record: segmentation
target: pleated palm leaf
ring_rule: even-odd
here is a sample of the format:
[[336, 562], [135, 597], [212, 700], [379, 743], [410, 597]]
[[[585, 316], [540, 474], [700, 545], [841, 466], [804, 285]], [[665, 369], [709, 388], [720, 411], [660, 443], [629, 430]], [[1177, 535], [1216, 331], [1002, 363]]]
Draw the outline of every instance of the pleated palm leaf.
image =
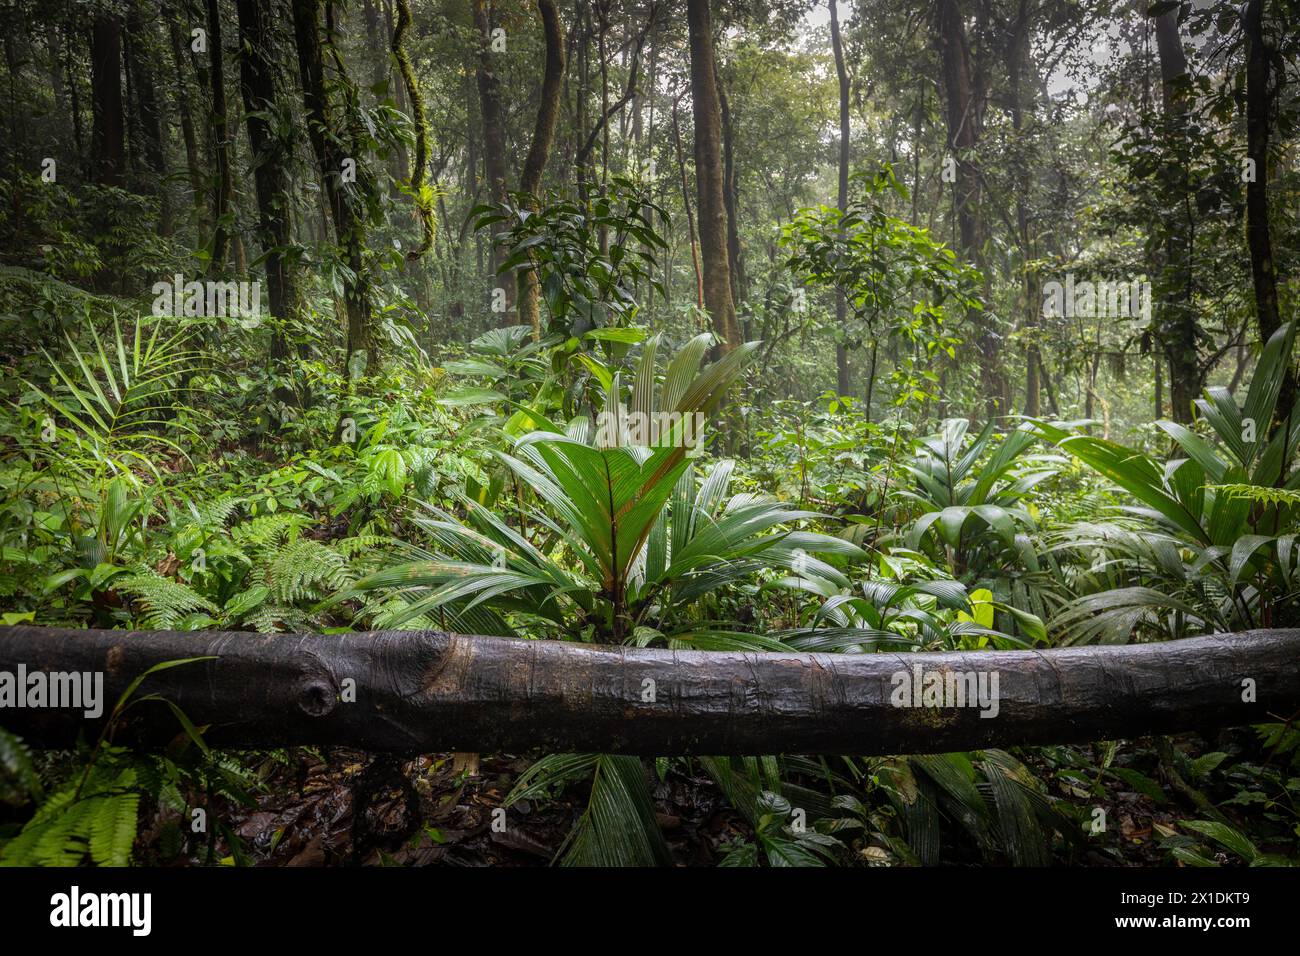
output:
[[998, 648], [1027, 647], [1046, 639], [1046, 628], [1037, 616], [996, 600], [985, 600], [990, 621], [997, 610], [1016, 622], [1018, 634], [1006, 633], [978, 620], [971, 594], [961, 582], [941, 579], [908, 584], [887, 580], [863, 581], [858, 595], [841, 591], [823, 593], [824, 600], [808, 627], [782, 631], [779, 636], [784, 643], [799, 650], [826, 652], [861, 652], [867, 650], [952, 650], [991, 643]]
[[1296, 329], [1287, 323], [1266, 342], [1242, 407], [1227, 388], [1210, 387], [1195, 404], [1209, 437], [1175, 421], [1157, 422], [1183, 454], [1162, 462], [1138, 450], [1073, 431], [1061, 424], [1035, 423], [1044, 436], [1133, 496], [1139, 504], [1118, 507], [1119, 519], [1103, 526], [1081, 524], [1063, 533], [1057, 548], [1095, 557], [1092, 575], [1104, 589], [1093, 592], [1084, 579], [1084, 592], [1056, 619], [1069, 641], [1127, 641], [1140, 632], [1175, 637], [1200, 631], [1285, 626], [1300, 618], [1297, 598], [1300, 594], [1300, 470], [1287, 473], [1300, 444], [1300, 403], [1279, 416], [1276, 408]]
[[[687, 415], [710, 411], [742, 370], [752, 350], [745, 346], [700, 371], [707, 335], [688, 343], [670, 362], [661, 390], [654, 387], [657, 338], [647, 341], [632, 390], [632, 411], [652, 415], [665, 406], [678, 415], [658, 445], [595, 447], [590, 419], [578, 419], [565, 429], [531, 431], [498, 457], [540, 501], [526, 516], [532, 537], [472, 500], [462, 498], [465, 520], [425, 504], [412, 519], [436, 542], [433, 550], [411, 549], [415, 560], [382, 570], [357, 583], [356, 592], [384, 591], [404, 599], [376, 619], [376, 626], [397, 627], [445, 610], [490, 608], [504, 625], [507, 616], [527, 619], [573, 634], [589, 628], [598, 642], [722, 648], [782, 648], [780, 641], [719, 623], [702, 607], [730, 586], [766, 571], [799, 568], [806, 575], [842, 588], [849, 583], [841, 571], [815, 555], [861, 556], [859, 548], [833, 536], [789, 528], [818, 515], [762, 496], [729, 493], [735, 463], [723, 459], [698, 483], [683, 433]], [[618, 375], [612, 377], [605, 408], [618, 406]]]
[[992, 421], [967, 445], [968, 422], [964, 419], [945, 420], [941, 433], [924, 439], [918, 455], [904, 466], [916, 480], [915, 488], [898, 492], [900, 497], [914, 501], [926, 509], [911, 527], [908, 538], [910, 548], [924, 546], [932, 535], [947, 550], [955, 571], [978, 569], [979, 563], [998, 561], [1005, 550], [1031, 566], [1035, 561], [1030, 540], [1021, 530], [1034, 528], [1032, 519], [1020, 502], [1038, 484], [1055, 474], [1059, 458], [1023, 455], [1037, 436], [1025, 427], [1010, 432], [994, 450]]
[[[863, 554], [856, 546], [834, 537], [791, 526], [818, 515], [762, 496], [730, 493], [734, 463], [719, 460], [699, 482], [684, 432], [689, 415], [711, 412], [744, 368], [754, 348], [746, 345], [701, 370], [707, 335], [686, 344], [668, 364], [662, 383], [656, 379], [657, 336], [644, 345], [631, 390], [630, 411], [649, 416], [664, 410], [678, 414], [652, 447], [627, 444], [621, 428], [593, 430], [591, 419], [577, 419], [562, 430], [534, 415], [544, 428], [521, 437], [499, 458], [539, 500], [524, 518], [528, 533], [465, 497], [465, 520], [426, 505], [414, 519], [435, 544], [411, 561], [364, 578], [351, 593], [384, 592], [392, 603], [374, 622], [383, 628], [436, 621], [444, 611], [462, 620], [466, 614], [489, 610], [503, 634], [515, 633], [508, 621], [538, 622], [564, 638], [587, 632], [600, 642], [710, 649], [787, 649], [779, 639], [745, 630], [728, 621], [720, 599], [738, 584], [789, 570], [822, 589], [847, 587], [848, 577], [819, 555], [852, 558]], [[531, 797], [580, 780], [590, 780], [588, 801], [560, 851], [561, 862], [572, 865], [653, 865], [671, 862], [655, 817], [644, 763], [639, 758], [619, 755], [554, 755], [540, 761], [520, 779], [508, 802]], [[618, 374], [609, 376], [604, 411], [619, 409], [622, 396]]]
[[1052, 557], [1041, 552], [1038, 545], [1039, 528], [1024, 500], [1040, 483], [1058, 474], [1061, 456], [1028, 453], [1037, 436], [1026, 426], [1018, 427], [998, 441], [991, 421], [971, 440], [966, 419], [948, 419], [938, 434], [923, 439], [917, 454], [904, 466], [914, 478], [913, 488], [896, 491], [896, 497], [914, 502], [922, 510], [909, 529], [905, 540], [908, 547], [925, 551], [973, 590], [988, 589], [996, 597], [1002, 625], [1019, 631], [1020, 617], [1003, 609], [1013, 607], [1042, 619], [1067, 598], [1056, 585], [1061, 573]]
[[[80, 348], [70, 335], [65, 337], [72, 362], [61, 363], [47, 352], [52, 381], [44, 386], [25, 382], [68, 427], [57, 427], [57, 437], [79, 450], [85, 458], [116, 474], [128, 473], [132, 467], [142, 467], [156, 474], [159, 449], [184, 457], [185, 452], [166, 432], [195, 432], [193, 427], [172, 417], [172, 409], [188, 389], [186, 379], [202, 356], [191, 345], [194, 329], [172, 318], [141, 317], [127, 333], [115, 314], [111, 336], [102, 336], [92, 323], [88, 328], [93, 348]], [[80, 456], [68, 454], [66, 448], [60, 458], [88, 478], [93, 469], [86, 469]]]

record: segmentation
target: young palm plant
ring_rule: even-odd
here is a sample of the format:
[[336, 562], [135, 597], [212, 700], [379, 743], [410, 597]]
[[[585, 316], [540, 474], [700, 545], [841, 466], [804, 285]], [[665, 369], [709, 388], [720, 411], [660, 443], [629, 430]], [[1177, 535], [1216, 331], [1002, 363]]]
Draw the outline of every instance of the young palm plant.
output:
[[[92, 323], [88, 327], [93, 347], [84, 350], [68, 335], [67, 344], [75, 365], [64, 366], [47, 353], [52, 381], [46, 388], [26, 382], [51, 411], [70, 424], [71, 428], [58, 428], [52, 418], [47, 418], [41, 439], [49, 443], [62, 442], [59, 458], [83, 478], [103, 473], [125, 474], [134, 466], [157, 474], [156, 452], [161, 449], [184, 457], [181, 447], [163, 434], [163, 426], [170, 430], [195, 431], [170, 417], [180, 395], [187, 390], [186, 379], [201, 357], [191, 345], [194, 328], [170, 318], [139, 318], [127, 334], [115, 314], [111, 336], [102, 336]], [[172, 330], [164, 330], [164, 322], [174, 323]]]
[[1078, 581], [1085, 591], [1056, 620], [1069, 642], [1125, 642], [1137, 636], [1178, 637], [1199, 632], [1289, 626], [1296, 620], [1300, 584], [1297, 517], [1300, 513], [1300, 471], [1287, 474], [1300, 442], [1300, 407], [1278, 414], [1277, 404], [1296, 329], [1287, 323], [1266, 342], [1243, 405], [1239, 407], [1228, 388], [1209, 387], [1195, 405], [1210, 437], [1171, 420], [1157, 423], [1182, 453], [1162, 462], [1140, 451], [1070, 430], [1061, 424], [1036, 423], [1036, 430], [1138, 500], [1138, 506], [1121, 506], [1115, 521], [1074, 526], [1063, 533], [1057, 549], [1095, 557], [1089, 572]]
[[1024, 500], [1038, 484], [1056, 475], [1063, 460], [1058, 456], [1027, 453], [1037, 436], [1026, 426], [1015, 429], [996, 443], [992, 421], [969, 441], [967, 419], [948, 419], [939, 434], [923, 439], [917, 455], [904, 466], [916, 480], [913, 488], [896, 491], [897, 496], [915, 503], [923, 511], [912, 524], [906, 539], [908, 547], [923, 550], [972, 589], [987, 589], [996, 598], [998, 611], [1006, 617], [1019, 618], [1013, 607], [1043, 618], [1064, 599], [1053, 584], [1059, 573], [1049, 557], [1041, 554], [1036, 544], [1038, 527]]
[[[433, 551], [408, 547], [415, 559], [383, 570], [356, 583], [357, 593], [381, 592], [385, 600], [375, 626], [439, 625], [483, 606], [497, 613], [493, 633], [518, 634], [508, 620], [542, 626], [563, 637], [582, 634], [599, 643], [663, 644], [707, 648], [780, 648], [779, 641], [715, 623], [719, 591], [768, 569], [796, 569], [847, 586], [843, 573], [816, 555], [859, 556], [859, 548], [836, 537], [787, 527], [818, 514], [752, 494], [728, 495], [734, 463], [720, 460], [699, 483], [684, 433], [691, 415], [710, 412], [742, 371], [753, 349], [743, 346], [701, 371], [708, 335], [691, 340], [670, 362], [661, 387], [655, 378], [658, 337], [645, 343], [631, 392], [631, 413], [652, 416], [668, 408], [670, 425], [655, 446], [626, 445], [618, 429], [605, 429], [612, 446], [598, 447], [590, 418], [577, 418], [563, 430], [535, 415], [545, 427], [522, 436], [497, 457], [537, 496], [542, 507], [526, 511], [516, 527], [468, 497], [460, 498], [466, 520], [426, 504], [411, 518], [435, 542]], [[605, 411], [619, 407], [621, 396], [617, 374], [608, 390]]]

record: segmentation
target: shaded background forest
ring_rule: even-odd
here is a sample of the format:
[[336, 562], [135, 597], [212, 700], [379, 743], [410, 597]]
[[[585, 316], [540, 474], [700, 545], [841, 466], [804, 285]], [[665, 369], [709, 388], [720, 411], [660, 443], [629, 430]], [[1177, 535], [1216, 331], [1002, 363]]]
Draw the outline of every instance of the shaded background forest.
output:
[[[1158, 17], [1127, 3], [848, 4], [832, 26], [827, 6], [796, 2], [718, 2], [709, 25], [716, 95], [693, 65], [685, 2], [536, 4], [411, 3], [403, 47], [414, 86], [409, 88], [391, 51], [403, 4], [6, 4], [5, 261], [104, 291], [135, 295], [176, 271], [266, 280], [264, 308], [291, 330], [304, 326], [330, 347], [374, 344], [367, 361], [413, 346], [436, 357], [494, 326], [533, 321], [532, 298], [494, 275], [506, 252], [472, 211], [520, 192], [616, 206], [639, 198], [669, 218], [654, 222], [668, 246], [635, 286], [638, 321], [683, 331], [713, 326], [729, 341], [760, 338], [767, 344], [749, 399], [812, 398], [828, 388], [861, 398], [915, 346], [901, 331], [911, 300], [878, 311], [847, 309], [823, 288], [800, 310], [780, 230], [806, 205], [845, 205], [839, 169], [873, 175], [887, 163], [909, 195], [886, 194], [880, 211], [925, 229], [979, 271], [980, 308], [947, 310], [942, 332], [961, 342], [926, 365], [927, 390], [941, 407], [1115, 419], [1127, 428], [1167, 415], [1183, 421], [1205, 381], [1241, 381], [1255, 346], [1275, 329], [1294, 292], [1286, 268], [1295, 247], [1295, 31], [1286, 29], [1287, 4], [1272, 5], [1267, 46], [1248, 42], [1259, 7], [1155, 4]], [[1042, 284], [1064, 278], [1150, 278], [1157, 288], [1150, 322], [1042, 316]], [[577, 320], [595, 326], [627, 321], [606, 307]], [[58, 189], [41, 188], [44, 158], [56, 161]], [[608, 256], [611, 225], [585, 235]], [[355, 159], [356, 183], [326, 174]], [[871, 399], [883, 407], [896, 396], [885, 381]], [[492, 289], [505, 288], [505, 310], [492, 311]], [[1254, 182], [1243, 183], [1245, 159], [1254, 160]], [[835, 376], [823, 355], [838, 348]]]

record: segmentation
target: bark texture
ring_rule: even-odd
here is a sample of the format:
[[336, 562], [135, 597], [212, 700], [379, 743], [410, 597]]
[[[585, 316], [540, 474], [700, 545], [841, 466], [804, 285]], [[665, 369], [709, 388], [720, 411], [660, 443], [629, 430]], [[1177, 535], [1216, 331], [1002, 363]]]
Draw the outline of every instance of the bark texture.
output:
[[[936, 41], [941, 56], [949, 146], [955, 160], [954, 197], [963, 258], [983, 275], [986, 304], [990, 299], [990, 275], [984, 251], [987, 234], [982, 208], [983, 178], [975, 153], [981, 138], [986, 94], [981, 73], [973, 62], [963, 7], [955, 0], [939, 0], [936, 9]], [[982, 308], [974, 308], [968, 312], [968, 322], [977, 329], [975, 338], [980, 354], [980, 390], [985, 397], [987, 412], [991, 417], [1006, 414], [1009, 409], [1008, 387], [1001, 363], [1002, 338], [994, 325], [994, 315]]]
[[708, 0], [687, 0], [692, 96], [695, 136], [695, 155], [704, 306], [710, 317], [720, 350], [726, 352], [742, 343], [732, 296], [722, 158], [722, 125], [713, 44], [713, 30]]
[[[547, 750], [655, 755], [808, 753], [861, 755], [936, 752], [1139, 736], [1288, 719], [1300, 708], [1300, 630], [1255, 631], [1148, 644], [1013, 651], [841, 655], [679, 651], [606, 647], [429, 632], [376, 632], [329, 635], [259, 635], [243, 632], [195, 632], [75, 630], [21, 626], [0, 629], [0, 671], [103, 671], [105, 714], [132, 680], [159, 662], [208, 655], [217, 658], [174, 667], [146, 677], [138, 694], [158, 694], [178, 704], [215, 746], [345, 745], [391, 752]], [[891, 702], [900, 672], [910, 680], [917, 666], [924, 674], [997, 673], [997, 716], [982, 717], [979, 707], [900, 707]], [[103, 721], [86, 721], [81, 710], [3, 708], [0, 723], [37, 746], [66, 746], [81, 732], [93, 737]], [[162, 743], [180, 732], [176, 719], [165, 705], [144, 703], [131, 709], [115, 740]], [[1243, 701], [1246, 679], [1253, 681], [1254, 702]]]
[[[354, 149], [352, 156], [345, 156], [339, 142], [325, 77], [321, 16], [322, 0], [292, 0], [295, 39], [308, 132], [338, 240], [353, 277], [344, 283], [347, 330], [345, 367], [350, 369], [354, 353], [365, 352], [367, 375], [377, 370], [378, 362], [371, 320], [372, 280], [365, 252], [367, 224], [362, 204], [343, 188], [342, 173], [344, 159], [354, 160], [359, 191], [369, 191], [370, 183], [358, 150]], [[356, 92], [340, 69], [338, 79], [346, 94]]]
[[95, 182], [109, 186], [123, 186], [125, 170], [125, 126], [121, 79], [121, 44], [122, 24], [120, 16], [107, 12], [96, 17], [91, 28], [91, 55], [93, 107], [93, 170]]
[[1171, 152], [1162, 176], [1167, 208], [1179, 210], [1164, 222], [1165, 243], [1162, 287], [1153, 291], [1161, 297], [1158, 333], [1169, 363], [1170, 412], [1175, 421], [1189, 425], [1193, 419], [1193, 403], [1202, 391], [1205, 371], [1201, 364], [1198, 346], [1201, 339], [1193, 298], [1193, 265], [1192, 258], [1194, 218], [1191, 212], [1190, 154], [1189, 125], [1191, 121], [1187, 90], [1188, 67], [1179, 29], [1177, 8], [1154, 19], [1162, 83], [1162, 108], [1165, 122], [1166, 148]]
[[[546, 54], [544, 73], [533, 137], [525, 160], [520, 182], [520, 191], [532, 198], [527, 200], [533, 209], [538, 209], [543, 174], [549, 158], [559, 111], [565, 71], [565, 54], [563, 26], [554, 0], [536, 0], [543, 26]], [[540, 286], [536, 270], [526, 269], [519, 274], [520, 323], [532, 326], [534, 341], [540, 340]]]
[[[264, 114], [274, 114], [277, 107], [275, 76], [279, 66], [271, 25], [274, 12], [271, 0], [236, 0], [240, 34], [240, 84], [246, 125], [251, 146], [258, 211], [258, 231], [263, 250], [271, 315], [281, 319], [297, 318], [301, 311], [296, 272], [286, 252], [292, 241], [291, 184], [288, 167], [292, 157]], [[272, 343], [273, 357], [286, 358], [288, 350], [283, 334], [277, 332]]]
[[[850, 153], [850, 85], [844, 56], [837, 11], [837, 0], [828, 0], [832, 45], [838, 83], [839, 109], [839, 133], [837, 206], [842, 214], [848, 205]], [[837, 334], [836, 347], [837, 393], [842, 396], [850, 395], [847, 337], [847, 298], [844, 288], [837, 288], [835, 305]], [[868, 403], [866, 414], [870, 416], [871, 410]]]
[[[1277, 53], [1270, 46], [1265, 34], [1265, 0], [1250, 0], [1243, 7], [1242, 23], [1247, 38], [1246, 97], [1248, 156], [1254, 163], [1253, 175], [1246, 184], [1247, 241], [1250, 253], [1253, 291], [1261, 340], [1266, 343], [1281, 325], [1275, 265], [1271, 240], [1268, 186], [1270, 177], [1269, 146], [1272, 131], [1274, 102], [1280, 91], [1275, 82], [1272, 59]], [[1275, 416], [1280, 421], [1286, 418], [1295, 402], [1296, 384], [1294, 365], [1288, 362]]]
[[[476, 72], [482, 130], [483, 156], [488, 202], [502, 206], [508, 200], [505, 124], [500, 82], [495, 69], [491, 47], [493, 23], [489, 0], [475, 0], [474, 17], [479, 36], [479, 57]], [[515, 281], [503, 281], [502, 286], [506, 301], [502, 325], [507, 326], [515, 324]], [[500, 244], [493, 243], [491, 272], [496, 277], [498, 268], [508, 255], [509, 250]]]

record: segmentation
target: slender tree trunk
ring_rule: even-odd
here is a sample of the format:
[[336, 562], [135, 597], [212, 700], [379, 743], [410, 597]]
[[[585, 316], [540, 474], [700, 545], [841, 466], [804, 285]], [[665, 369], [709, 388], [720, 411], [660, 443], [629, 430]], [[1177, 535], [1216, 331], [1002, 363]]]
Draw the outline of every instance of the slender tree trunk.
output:
[[577, 90], [574, 109], [575, 119], [574, 139], [575, 181], [579, 198], [587, 202], [587, 167], [582, 157], [583, 144], [587, 137], [587, 103], [589, 84], [590, 0], [577, 0], [576, 18], [578, 22], [576, 28], [578, 39]]
[[[838, 82], [839, 100], [839, 140], [837, 205], [841, 214], [847, 209], [850, 161], [850, 126], [849, 79], [845, 63], [837, 10], [837, 0], [828, 0], [832, 44]], [[837, 391], [840, 396], [851, 395], [851, 388], [848, 359], [847, 296], [843, 288], [837, 287], [835, 296], [836, 320], [836, 355]], [[870, 398], [866, 413], [870, 416]]]
[[[532, 139], [520, 179], [520, 190], [529, 196], [532, 208], [537, 209], [543, 174], [549, 158], [559, 111], [565, 65], [564, 33], [555, 0], [536, 0], [542, 21], [546, 48], [545, 66], [539, 105]], [[534, 341], [541, 338], [539, 279], [535, 269], [527, 269], [520, 273], [519, 290], [520, 322], [532, 326]]]
[[914, 226], [919, 226], [919, 213], [918, 206], [921, 189], [920, 162], [922, 135], [922, 128], [925, 105], [926, 79], [922, 75], [918, 92], [914, 118], [912, 143], [913, 159], [913, 185], [911, 197], [910, 224]]
[[742, 344], [732, 296], [722, 169], [721, 115], [714, 58], [712, 23], [708, 0], [687, 0], [690, 49], [691, 85], [695, 132], [695, 155], [704, 302], [722, 353]]
[[96, 16], [91, 29], [91, 66], [94, 126], [92, 135], [93, 169], [94, 181], [104, 185], [123, 187], [126, 166], [125, 151], [125, 126], [122, 90], [122, 20], [117, 14], [104, 10]]
[[294, 25], [300, 76], [309, 135], [319, 169], [321, 183], [337, 236], [352, 274], [345, 284], [344, 292], [347, 332], [344, 367], [351, 371], [354, 355], [365, 352], [365, 371], [371, 374], [379, 365], [371, 323], [372, 289], [365, 253], [366, 223], [363, 212], [354, 206], [342, 184], [343, 159], [355, 160], [359, 187], [365, 187], [361, 155], [343, 157], [336, 136], [326, 136], [326, 131], [335, 130], [333, 113], [325, 84], [321, 18], [322, 0], [292, 0]]
[[[416, 134], [415, 154], [410, 187], [415, 196], [416, 209], [421, 226], [421, 240], [419, 246], [408, 254], [408, 259], [414, 262], [418, 260], [432, 247], [435, 236], [435, 218], [431, 197], [425, 193], [425, 180], [428, 173], [428, 150], [429, 128], [423, 105], [423, 98], [411, 63], [403, 45], [404, 35], [413, 23], [409, 0], [397, 0], [398, 16], [396, 28], [391, 40], [391, 49], [399, 67], [402, 83], [398, 88], [399, 95], [404, 89], [413, 120]], [[375, 12], [371, 4], [368, 9]]]
[[[504, 121], [499, 80], [493, 67], [492, 38], [492, 20], [489, 8], [489, 0], [474, 0], [474, 15], [479, 35], [479, 56], [477, 74], [484, 152], [484, 163], [490, 203], [503, 204], [507, 201], [507, 169]], [[514, 325], [515, 282], [503, 281], [506, 304], [502, 325]], [[492, 272], [495, 277], [497, 270], [508, 254], [508, 250], [494, 242], [492, 249]]]
[[[941, 55], [947, 104], [948, 144], [955, 160], [956, 179], [954, 189], [961, 249], [966, 260], [983, 274], [987, 291], [988, 271], [983, 252], [985, 231], [981, 210], [981, 174], [974, 154], [981, 132], [984, 94], [973, 68], [962, 9], [957, 0], [937, 0], [937, 40]], [[991, 314], [979, 307], [968, 312], [968, 320], [977, 329], [976, 344], [980, 353], [980, 386], [990, 416], [1002, 414], [1008, 410], [1007, 387], [1001, 364], [1001, 338], [993, 326]]]
[[56, 107], [60, 114], [67, 113], [66, 91], [62, 71], [63, 61], [63, 47], [60, 34], [60, 23], [52, 18], [45, 22], [45, 35], [48, 57], [48, 77], [50, 81]]
[[743, 254], [739, 233], [739, 222], [737, 176], [733, 145], [733, 125], [730, 105], [725, 82], [719, 77], [719, 98], [721, 113], [723, 140], [723, 168], [724, 174], [723, 187], [727, 226], [727, 239], [732, 299], [738, 310], [744, 299], [746, 288]]
[[1059, 417], [1061, 413], [1060, 409], [1056, 396], [1051, 377], [1044, 361], [1041, 351], [1037, 355], [1038, 364], [1040, 372], [1040, 379], [1043, 389], [1047, 393], [1048, 403], [1053, 415]]
[[68, 89], [73, 126], [74, 139], [79, 168], [85, 169], [87, 155], [85, 146], [78, 77], [74, 74], [72, 67], [72, 43], [64, 44], [63, 54], [64, 58], [63, 67]]
[[1153, 353], [1154, 376], [1153, 401], [1154, 421], [1160, 421], [1164, 416], [1163, 377], [1164, 355], [1158, 350]]
[[1030, 66], [1030, 13], [1027, 0], [1021, 0], [1014, 25], [1010, 54], [1010, 90], [1012, 122], [1017, 148], [1015, 184], [1016, 226], [1021, 262], [1025, 328], [1027, 333], [1024, 415], [1036, 418], [1040, 413], [1040, 337], [1043, 326], [1038, 272], [1031, 264], [1035, 258], [1035, 250], [1031, 241], [1029, 217], [1032, 162], [1026, 150], [1024, 115], [1026, 100], [1032, 105], [1032, 97], [1025, 95], [1024, 71]]
[[[1279, 91], [1269, 89], [1274, 79], [1271, 58], [1274, 54], [1265, 36], [1264, 14], [1267, 0], [1248, 0], [1243, 9], [1243, 26], [1247, 39], [1246, 97], [1248, 156], [1254, 166], [1246, 188], [1247, 240], [1249, 249], [1257, 323], [1262, 341], [1268, 341], [1281, 324], [1269, 219], [1269, 145], [1272, 129], [1272, 108]], [[1294, 364], [1288, 360], [1273, 427], [1285, 420], [1296, 401], [1296, 380]], [[1279, 71], [1275, 78], [1279, 84], [1285, 80], [1285, 72]]]
[[[258, 209], [258, 238], [263, 248], [270, 313], [281, 320], [300, 317], [301, 302], [293, 259], [285, 254], [292, 243], [292, 194], [288, 172], [289, 154], [263, 114], [276, 114], [278, 104], [275, 82], [280, 62], [272, 28], [274, 11], [271, 0], [236, 0], [240, 37], [241, 92], [250, 146]], [[284, 335], [278, 331], [272, 342], [272, 357], [278, 359], [287, 358], [288, 350]]]
[[[608, 195], [609, 155], [609, 121], [610, 115], [608, 62], [606, 42], [609, 28], [609, 16], [611, 0], [597, 0], [596, 8], [598, 18], [597, 47], [601, 85], [601, 173], [600, 196], [602, 200]], [[608, 225], [602, 222], [599, 227], [599, 246], [602, 257], [608, 255]]]
[[230, 135], [225, 90], [224, 53], [222, 43], [222, 20], [218, 0], [207, 0], [207, 35], [211, 105], [209, 118], [215, 164], [215, 177], [213, 199], [213, 235], [208, 266], [209, 275], [219, 273], [225, 266], [230, 234], [229, 221], [233, 196], [233, 183], [230, 155]]
[[169, 236], [172, 230], [172, 217], [170, 188], [166, 180], [167, 170], [160, 111], [152, 63], [154, 30], [152, 21], [146, 22], [141, 6], [133, 5], [127, 19], [127, 33], [130, 39], [129, 46], [131, 65], [139, 107], [140, 127], [144, 140], [144, 154], [155, 183], [159, 200], [159, 234]]
[[696, 306], [701, 310], [705, 309], [704, 286], [698, 250], [694, 216], [692, 211], [678, 116], [678, 101], [674, 101], [672, 113], [672, 124], [675, 148], [683, 201], [683, 206], [687, 220], [688, 234], [692, 263], [696, 280]]
[[1198, 347], [1200, 337], [1194, 309], [1192, 279], [1190, 187], [1187, 125], [1190, 121], [1187, 99], [1187, 63], [1179, 32], [1177, 8], [1156, 17], [1155, 27], [1162, 79], [1163, 108], [1167, 137], [1167, 148], [1176, 154], [1165, 158], [1164, 175], [1169, 208], [1179, 210], [1163, 224], [1166, 235], [1162, 302], [1160, 308], [1159, 338], [1169, 360], [1171, 414], [1176, 422], [1191, 423], [1193, 416], [1193, 403], [1200, 393], [1203, 379]]
[[174, 66], [176, 107], [180, 119], [185, 150], [188, 176], [191, 191], [192, 223], [196, 235], [202, 235], [204, 228], [204, 218], [206, 206], [203, 195], [203, 175], [200, 169], [198, 144], [184, 71], [182, 48], [183, 42], [178, 24], [171, 20], [169, 27]]

